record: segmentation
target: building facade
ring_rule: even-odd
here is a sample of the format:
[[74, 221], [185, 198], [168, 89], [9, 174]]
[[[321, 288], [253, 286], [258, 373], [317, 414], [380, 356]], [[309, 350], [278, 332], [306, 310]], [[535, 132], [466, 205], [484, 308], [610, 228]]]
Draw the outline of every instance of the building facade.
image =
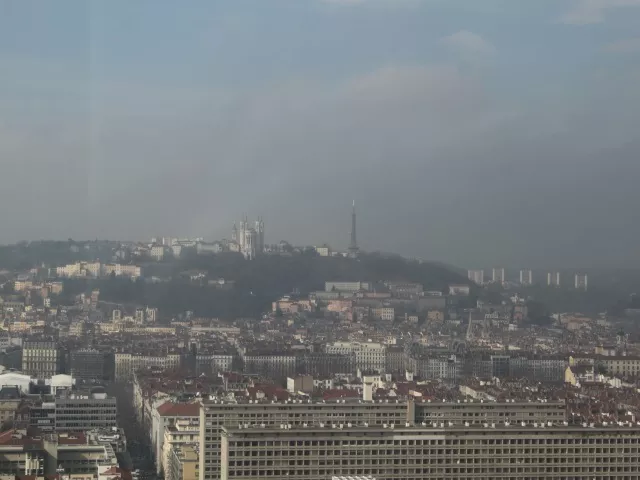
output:
[[271, 425], [290, 424], [294, 426], [310, 425], [319, 423], [334, 424], [359, 423], [363, 422], [373, 425], [393, 424], [402, 425], [407, 421], [407, 406], [406, 402], [388, 403], [366, 403], [354, 402], [342, 403], [338, 402], [322, 403], [303, 402], [273, 403], [269, 402], [257, 403], [233, 403], [218, 401], [207, 401], [202, 404], [200, 411], [200, 480], [216, 480], [220, 478], [221, 456], [220, 444], [222, 427], [242, 424], [259, 425]]
[[475, 283], [479, 285], [483, 285], [484, 283], [484, 271], [482, 270], [468, 270], [468, 279]]
[[62, 352], [55, 341], [51, 340], [27, 340], [23, 343], [22, 366], [22, 372], [27, 375], [41, 379], [49, 378], [61, 372], [63, 361]]
[[103, 393], [96, 393], [87, 395], [73, 394], [55, 399], [55, 430], [58, 432], [74, 432], [98, 429], [110, 429], [117, 426], [117, 406], [115, 397], [109, 397]]
[[521, 270], [520, 271], [520, 284], [523, 286], [530, 286], [533, 284], [533, 280], [532, 271], [529, 269], [523, 269]]
[[361, 427], [345, 425], [339, 428], [327, 425], [302, 427], [224, 427], [221, 436], [221, 480], [259, 478], [321, 480], [335, 476], [372, 476], [376, 478], [424, 480], [439, 479], [532, 479], [536, 478], [601, 479], [618, 480], [640, 477], [640, 428], [636, 426], [558, 426], [551, 424], [528, 426], [507, 423], [478, 426], [447, 426]]
[[575, 289], [579, 290], [583, 290], [585, 291], [587, 290], [588, 282], [588, 278], [587, 274], [576, 274], [574, 278], [574, 285]]

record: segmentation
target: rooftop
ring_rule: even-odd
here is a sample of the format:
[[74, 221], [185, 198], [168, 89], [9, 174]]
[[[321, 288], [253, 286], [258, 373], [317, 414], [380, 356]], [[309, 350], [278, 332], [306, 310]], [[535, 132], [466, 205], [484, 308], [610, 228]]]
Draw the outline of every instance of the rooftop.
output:
[[193, 416], [191, 417], [199, 416], [200, 408], [200, 403], [180, 403], [166, 402], [157, 408], [159, 415], [163, 417], [172, 417]]

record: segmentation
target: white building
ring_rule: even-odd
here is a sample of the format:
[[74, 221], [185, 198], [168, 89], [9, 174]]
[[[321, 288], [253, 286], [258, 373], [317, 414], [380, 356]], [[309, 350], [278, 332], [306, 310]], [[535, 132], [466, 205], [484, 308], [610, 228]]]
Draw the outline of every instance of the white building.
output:
[[470, 292], [470, 288], [469, 285], [460, 284], [456, 284], [454, 285], [449, 285], [449, 295], [458, 296], [469, 296]]
[[492, 281], [493, 283], [502, 284], [505, 282], [505, 269], [503, 268], [493, 268], [492, 271]]
[[549, 272], [547, 275], [547, 285], [550, 286], [559, 287], [560, 285], [560, 273], [558, 272]]
[[587, 290], [588, 283], [588, 279], [587, 274], [576, 274], [574, 279], [574, 283], [575, 289], [583, 290]]
[[529, 269], [523, 269], [521, 270], [520, 271], [520, 284], [523, 286], [531, 286], [533, 283], [532, 275], [532, 271]]
[[92, 262], [79, 262], [55, 268], [57, 276], [70, 278], [73, 277], [98, 277], [101, 273], [101, 264], [98, 262], [90, 263]]
[[483, 285], [484, 283], [484, 271], [482, 270], [468, 270], [468, 279], [475, 283], [479, 285]]
[[208, 243], [204, 242], [198, 242], [196, 246], [196, 251], [198, 255], [215, 254], [220, 253], [224, 250], [223, 245], [219, 242]]
[[66, 390], [71, 391], [76, 382], [74, 378], [70, 375], [64, 374], [53, 375], [50, 379], [45, 380], [45, 384], [51, 386], [51, 392], [54, 396], [59, 390]]
[[147, 323], [155, 323], [157, 320], [158, 314], [158, 310], [157, 308], [153, 308], [147, 307], [145, 310], [145, 318]]
[[15, 386], [19, 389], [22, 394], [28, 394], [30, 389], [31, 378], [30, 376], [15, 372], [9, 372], [0, 374], [0, 388], [7, 386]]

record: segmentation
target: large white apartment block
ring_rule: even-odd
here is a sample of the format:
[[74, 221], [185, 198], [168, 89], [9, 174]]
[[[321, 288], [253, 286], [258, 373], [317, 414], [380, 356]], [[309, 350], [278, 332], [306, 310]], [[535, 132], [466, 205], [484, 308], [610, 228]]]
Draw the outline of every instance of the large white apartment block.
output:
[[524, 286], [529, 286], [533, 284], [532, 271], [529, 269], [524, 269], [520, 270], [520, 284]]
[[506, 279], [506, 275], [505, 270], [504, 268], [493, 268], [492, 271], [492, 282], [498, 284], [502, 284], [504, 283]]
[[468, 279], [475, 283], [479, 285], [483, 285], [484, 283], [484, 271], [482, 270], [468, 270]]
[[396, 480], [477, 479], [506, 479], [521, 480], [537, 478], [626, 480], [640, 478], [640, 428], [634, 424], [582, 425], [575, 426], [548, 424], [523, 425], [507, 422], [477, 426], [454, 425], [443, 423], [420, 426], [357, 426], [352, 424], [293, 427], [286, 425], [271, 427], [256, 425], [226, 427], [222, 429], [221, 454], [221, 480], [252, 480], [256, 478], [322, 480], [336, 476], [372, 476], [376, 478]]
[[587, 274], [576, 274], [574, 279], [574, 283], [575, 289], [582, 290], [587, 290], [588, 283], [588, 279]]

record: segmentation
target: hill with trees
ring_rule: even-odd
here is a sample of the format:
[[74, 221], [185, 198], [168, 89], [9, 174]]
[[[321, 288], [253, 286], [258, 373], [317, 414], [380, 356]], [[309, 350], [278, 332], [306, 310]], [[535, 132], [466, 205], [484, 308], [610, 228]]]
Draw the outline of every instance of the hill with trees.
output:
[[[325, 281], [368, 281], [389, 280], [421, 283], [426, 289], [444, 291], [453, 283], [468, 283], [467, 279], [443, 265], [409, 260], [394, 255], [366, 254], [357, 259], [338, 257], [321, 257], [308, 253], [289, 256], [264, 255], [250, 262], [237, 254], [223, 254], [207, 256], [194, 256], [146, 266], [143, 271], [146, 278], [134, 282], [123, 278], [112, 278], [93, 280], [66, 280], [66, 295], [77, 294], [92, 288], [100, 288], [101, 299], [121, 303], [136, 303], [156, 306], [167, 315], [173, 315], [190, 310], [199, 316], [227, 318], [254, 317], [269, 309], [271, 302], [289, 293], [296, 292], [305, 295], [314, 290], [323, 290]], [[234, 289], [222, 290], [206, 285], [196, 285], [181, 276], [182, 271], [207, 272], [209, 278], [235, 282]], [[150, 282], [148, 278], [155, 275], [162, 276], [166, 281]]]

